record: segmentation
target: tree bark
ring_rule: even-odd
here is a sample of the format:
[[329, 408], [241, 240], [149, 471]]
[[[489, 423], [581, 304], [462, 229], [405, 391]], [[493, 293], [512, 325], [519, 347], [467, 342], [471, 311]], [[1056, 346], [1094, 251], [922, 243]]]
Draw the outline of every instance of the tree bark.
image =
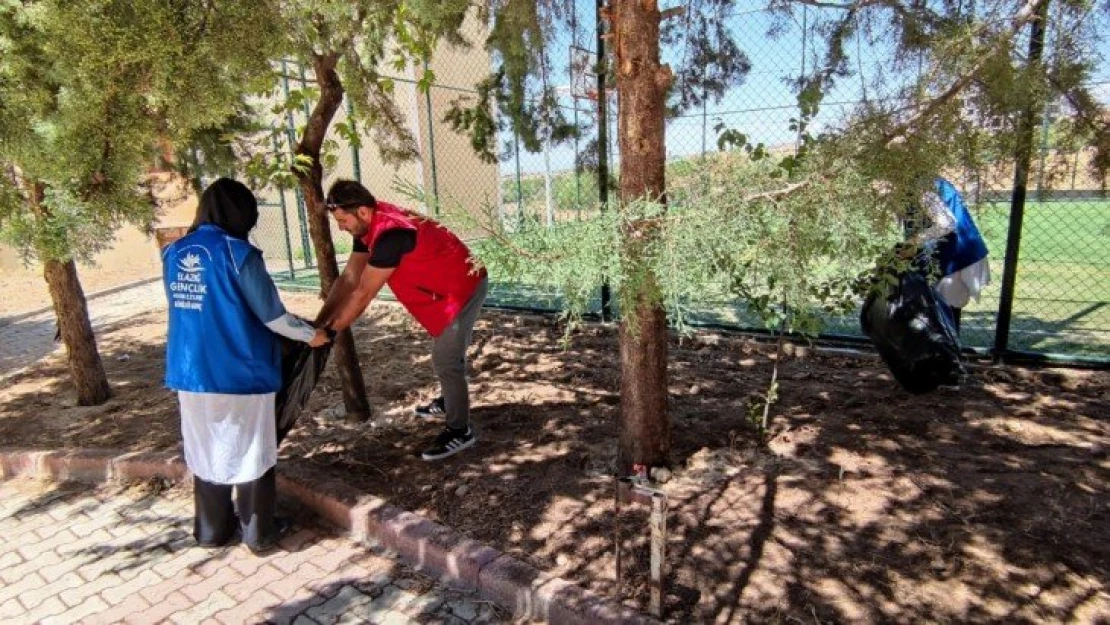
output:
[[[331, 123], [342, 102], [344, 89], [335, 69], [338, 57], [334, 55], [316, 55], [314, 59], [314, 68], [321, 95], [308, 119], [304, 135], [296, 148], [296, 154], [310, 157], [311, 165], [308, 170], [295, 170], [307, 206], [309, 231], [312, 239], [321, 283], [321, 296], [325, 298], [339, 275], [323, 187], [323, 169], [321, 161], [321, 149]], [[333, 352], [340, 377], [347, 419], [355, 422], [369, 420], [371, 411], [352, 333], [348, 328], [336, 336]]]
[[44, 264], [44, 277], [48, 286], [61, 338], [66, 348], [68, 366], [76, 389], [78, 406], [101, 405], [112, 395], [98, 350], [88, 313], [87, 303], [77, 273], [74, 261], [46, 260]]
[[[67, 351], [67, 361], [77, 394], [77, 404], [83, 406], [103, 404], [112, 395], [98, 350], [88, 313], [87, 302], [76, 271], [74, 260], [63, 261], [49, 259], [48, 254], [40, 254], [44, 264], [44, 277], [53, 303], [58, 333]], [[45, 185], [32, 180], [23, 180], [29, 199], [29, 207], [36, 219], [45, 220], [50, 216], [49, 210], [44, 204]]]
[[[660, 64], [659, 40], [661, 15], [655, 0], [614, 0], [612, 13], [614, 30], [620, 152], [620, 194], [623, 211], [635, 200], [646, 199], [665, 203], [665, 94], [671, 79], [670, 69]], [[620, 329], [621, 379], [621, 422], [618, 460], [621, 470], [627, 474], [639, 465], [646, 469], [667, 464], [670, 448], [670, 428], [668, 413], [667, 344], [668, 330], [665, 312], [657, 296], [657, 281], [651, 272], [625, 284], [637, 290], [622, 297], [623, 308]], [[656, 236], [655, 226], [646, 221], [627, 220], [622, 237], [622, 254], [629, 267], [634, 267], [646, 241]]]

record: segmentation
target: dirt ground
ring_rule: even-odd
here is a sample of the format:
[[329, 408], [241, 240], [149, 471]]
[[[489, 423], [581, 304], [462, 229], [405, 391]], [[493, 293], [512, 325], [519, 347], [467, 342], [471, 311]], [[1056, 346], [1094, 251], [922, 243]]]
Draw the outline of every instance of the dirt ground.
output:
[[[915, 397], [900, 391], [876, 357], [798, 348], [783, 360], [769, 446], [760, 448], [749, 423], [750, 405], [770, 379], [773, 349], [742, 337], [704, 334], [671, 343], [670, 403], [673, 428], [673, 477], [661, 486], [670, 501], [665, 618], [672, 622], [1110, 622], [1110, 408], [1110, 372], [978, 367], [962, 389]], [[632, 507], [614, 515], [613, 474], [619, 398], [615, 332], [610, 326], [586, 326], [566, 346], [556, 318], [487, 312], [477, 326], [472, 355], [473, 418], [480, 441], [474, 448], [441, 463], [424, 463], [417, 455], [440, 425], [418, 420], [410, 411], [435, 393], [426, 336], [394, 305], [376, 303], [356, 327], [356, 338], [376, 417], [370, 423], [344, 423], [338, 379], [330, 366], [296, 428], [282, 447], [281, 471], [321, 471], [637, 608], [647, 609], [647, 510]], [[88, 447], [148, 450], [180, 448], [175, 397], [162, 387], [165, 312], [158, 311], [110, 326], [97, 337], [116, 396], [102, 407], [75, 407], [59, 350], [9, 381], [0, 392], [0, 440], [5, 446], [51, 448]], [[289, 294], [285, 298], [291, 310], [312, 316], [320, 303], [312, 296]], [[621, 586], [615, 584], [614, 535], [618, 522], [625, 555]], [[34, 308], [32, 292], [17, 307]]]

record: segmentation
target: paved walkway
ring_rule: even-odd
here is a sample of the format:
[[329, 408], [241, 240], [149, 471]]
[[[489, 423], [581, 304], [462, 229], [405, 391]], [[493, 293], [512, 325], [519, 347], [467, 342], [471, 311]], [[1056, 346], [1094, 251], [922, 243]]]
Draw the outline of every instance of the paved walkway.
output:
[[400, 564], [380, 550], [364, 548], [311, 520], [299, 519], [294, 532], [283, 540], [280, 549], [267, 556], [255, 557], [241, 544], [213, 550], [196, 547], [192, 538], [192, 494], [182, 486], [160, 493], [137, 488], [61, 486], [21, 479], [0, 483], [0, 623], [193, 623], [234, 624], [267, 622], [303, 625], [342, 623], [443, 623], [455, 625], [504, 622], [506, 614], [467, 592], [451, 589]]
[[[56, 332], [55, 317], [52, 309], [48, 308], [0, 317], [0, 381], [45, 357], [61, 346], [53, 340]], [[88, 296], [88, 303], [90, 320], [95, 330], [145, 312], [166, 307], [162, 281], [156, 280]]]
[[[189, 489], [179, 486], [158, 495], [104, 486], [54, 485], [25, 480], [0, 481], [0, 623], [210, 623], [235, 624], [268, 622], [304, 625], [339, 623], [445, 623], [454, 625], [504, 622], [505, 613], [471, 593], [451, 589], [410, 569], [380, 550], [367, 549], [311, 519], [298, 519], [296, 531], [282, 541], [279, 551], [258, 558], [241, 545], [215, 550], [197, 548], [192, 538], [192, 501]], [[0, 319], [0, 382], [57, 350], [53, 310], [24, 311]], [[90, 318], [95, 330], [166, 305], [161, 283], [156, 281], [89, 297]]]

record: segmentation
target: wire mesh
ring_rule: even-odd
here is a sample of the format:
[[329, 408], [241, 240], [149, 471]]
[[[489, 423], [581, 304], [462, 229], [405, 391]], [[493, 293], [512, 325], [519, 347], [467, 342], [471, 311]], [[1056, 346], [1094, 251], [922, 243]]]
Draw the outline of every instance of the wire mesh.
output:
[[[615, 97], [611, 96], [608, 120], [599, 120], [594, 68], [583, 69], [582, 56], [597, 53], [595, 0], [577, 0], [570, 23], [554, 37], [549, 82], [557, 88], [563, 113], [584, 130], [576, 139], [529, 153], [511, 131], [501, 131], [497, 163], [486, 163], [476, 156], [468, 138], [452, 131], [443, 119], [453, 102], [475, 96], [475, 84], [488, 75], [495, 62], [481, 46], [439, 49], [430, 67], [437, 81], [426, 93], [416, 88], [418, 70], [396, 76], [396, 102], [407, 115], [420, 157], [400, 165], [382, 163], [369, 136], [356, 151], [333, 133], [339, 147], [326, 171], [325, 187], [338, 177], [359, 179], [381, 199], [406, 206], [413, 200], [395, 189], [398, 181], [417, 187], [446, 207], [497, 214], [507, 229], [546, 227], [589, 217], [600, 209], [596, 146], [601, 122], [607, 124], [609, 170], [619, 171]], [[1105, 359], [1110, 355], [1110, 206], [1103, 183], [1089, 175], [1090, 153], [1056, 143], [1051, 125], [1060, 108], [1049, 108], [1035, 154], [1018, 259], [1004, 259], [1009, 226], [1013, 166], [994, 172], [944, 172], [965, 196], [990, 250], [992, 281], [979, 300], [964, 308], [961, 337], [966, 346], [989, 349], [995, 344], [1003, 263], [1016, 263], [1017, 276], [1009, 349]], [[668, 182], [705, 174], [704, 161], [719, 155], [718, 138], [722, 129], [737, 129], [774, 154], [792, 153], [799, 137], [789, 122], [798, 116], [797, 83], [818, 61], [823, 48], [817, 34], [839, 11], [801, 5], [789, 13], [736, 9], [722, 16], [752, 65], [742, 85], [668, 121], [666, 132]], [[894, 87], [921, 72], [918, 58], [892, 58], [892, 45], [861, 30], [849, 44], [853, 72], [826, 95], [809, 129], [816, 132], [835, 126], [864, 99], [890, 98]], [[302, 202], [296, 190], [269, 196], [259, 225], [272, 272], [300, 281], [314, 266]], [[494, 277], [490, 302], [544, 310], [560, 307], [556, 291], [537, 285], [509, 284]], [[744, 329], [758, 326], [740, 302], [705, 311], [702, 320]], [[861, 337], [856, 316], [826, 318], [827, 333]], [[681, 42], [663, 50], [664, 60], [678, 67], [689, 52]], [[340, 262], [350, 249], [350, 237], [332, 227]], [[305, 113], [294, 113], [280, 123], [282, 133], [293, 136]], [[471, 23], [470, 41], [480, 41], [480, 24]], [[464, 237], [481, 237], [482, 232], [467, 232]], [[299, 82], [299, 70], [288, 72]]]

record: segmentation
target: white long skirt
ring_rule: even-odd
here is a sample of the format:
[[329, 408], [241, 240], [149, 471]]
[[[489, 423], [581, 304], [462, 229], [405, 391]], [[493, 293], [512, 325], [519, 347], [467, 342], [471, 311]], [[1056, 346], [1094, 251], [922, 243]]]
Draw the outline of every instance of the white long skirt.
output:
[[239, 484], [257, 479], [276, 464], [277, 454], [275, 412], [275, 394], [237, 395], [178, 391], [186, 463], [193, 474], [205, 481], [220, 484]]
[[986, 257], [981, 260], [965, 268], [944, 277], [940, 280], [936, 287], [939, 294], [948, 305], [957, 308], [963, 308], [973, 299], [978, 301], [982, 288], [990, 283], [990, 274], [988, 258]]

